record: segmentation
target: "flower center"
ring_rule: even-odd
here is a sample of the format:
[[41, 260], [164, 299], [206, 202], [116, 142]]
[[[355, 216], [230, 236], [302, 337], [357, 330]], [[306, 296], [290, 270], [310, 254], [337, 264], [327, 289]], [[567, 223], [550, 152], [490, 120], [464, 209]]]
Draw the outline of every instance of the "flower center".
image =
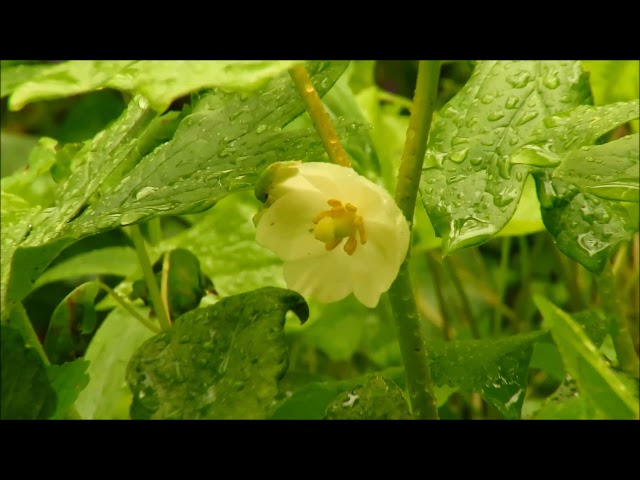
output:
[[357, 207], [347, 202], [344, 206], [341, 201], [334, 199], [327, 200], [327, 202], [331, 209], [319, 213], [313, 218], [313, 222], [316, 226], [314, 229], [314, 235], [316, 239], [324, 243], [326, 250], [330, 251], [337, 247], [344, 238], [348, 238], [343, 248], [348, 255], [352, 255], [356, 251], [357, 245], [356, 232], [360, 237], [360, 242], [363, 246], [367, 240], [367, 236], [362, 216], [356, 215]]

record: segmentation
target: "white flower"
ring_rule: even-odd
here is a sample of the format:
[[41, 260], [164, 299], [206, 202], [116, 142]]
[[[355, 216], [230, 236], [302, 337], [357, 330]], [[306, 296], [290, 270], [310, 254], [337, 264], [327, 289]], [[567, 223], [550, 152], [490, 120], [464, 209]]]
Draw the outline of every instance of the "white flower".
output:
[[303, 295], [325, 303], [341, 300], [352, 292], [361, 303], [373, 309], [378, 303], [380, 296], [390, 288], [406, 255], [409, 244], [410, 233], [407, 221], [387, 191], [346, 167], [325, 163], [282, 162], [273, 165], [266, 171], [256, 188], [256, 196], [265, 202], [264, 208], [255, 216], [257, 243], [273, 251], [284, 260], [284, 278], [289, 288]]

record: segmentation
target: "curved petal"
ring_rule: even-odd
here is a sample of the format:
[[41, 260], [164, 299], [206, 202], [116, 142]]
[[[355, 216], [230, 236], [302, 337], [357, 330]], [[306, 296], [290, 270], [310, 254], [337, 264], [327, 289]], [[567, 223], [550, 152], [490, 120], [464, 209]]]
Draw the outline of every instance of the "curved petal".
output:
[[335, 302], [344, 298], [352, 292], [351, 277], [345, 271], [343, 257], [347, 256], [339, 247], [332, 251], [312, 258], [287, 261], [284, 265], [284, 278], [288, 287], [306, 297], [310, 297], [324, 303]]
[[326, 201], [323, 195], [318, 192], [305, 190], [301, 191], [294, 190], [282, 196], [272, 205], [263, 212], [256, 228], [256, 242], [260, 245], [273, 251], [281, 258], [286, 261], [317, 256], [326, 252], [323, 243], [315, 239], [313, 232], [314, 226], [312, 219], [320, 211], [326, 209]]
[[328, 199], [335, 198], [341, 200], [349, 189], [349, 183], [344, 189], [345, 182], [349, 182], [348, 178], [355, 173], [351, 168], [345, 167], [338, 165], [320, 162], [304, 163], [298, 167], [300, 174], [312, 185], [325, 195]]

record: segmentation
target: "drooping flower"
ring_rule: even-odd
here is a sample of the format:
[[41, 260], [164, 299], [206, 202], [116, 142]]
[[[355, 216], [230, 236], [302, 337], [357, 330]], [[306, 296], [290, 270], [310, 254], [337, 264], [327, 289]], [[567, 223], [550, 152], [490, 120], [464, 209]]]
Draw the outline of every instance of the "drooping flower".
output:
[[264, 202], [264, 207], [255, 217], [257, 243], [275, 252], [284, 262], [284, 278], [289, 288], [303, 295], [325, 303], [338, 301], [353, 293], [360, 302], [373, 309], [378, 303], [380, 296], [390, 288], [407, 253], [410, 235], [407, 221], [388, 192], [349, 168], [327, 163], [280, 162], [272, 165], [264, 174], [256, 189], [256, 196]]

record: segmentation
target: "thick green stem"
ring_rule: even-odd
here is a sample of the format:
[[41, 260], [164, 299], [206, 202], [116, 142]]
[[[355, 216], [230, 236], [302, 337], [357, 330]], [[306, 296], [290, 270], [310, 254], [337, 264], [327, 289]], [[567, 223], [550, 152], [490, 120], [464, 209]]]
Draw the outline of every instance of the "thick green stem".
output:
[[138, 225], [132, 225], [128, 228], [133, 240], [138, 257], [148, 289], [151, 300], [162, 330], [168, 330], [171, 326], [161, 298], [159, 287], [155, 279], [150, 261], [146, 250], [143, 236]]
[[[438, 419], [438, 414], [429, 364], [427, 346], [419, 319], [409, 271], [409, 255], [407, 254], [396, 279], [389, 290], [389, 296], [392, 306], [412, 409], [415, 418], [426, 419]], [[413, 218], [418, 189], [437, 92], [440, 65], [440, 61], [420, 61], [415, 94], [400, 167], [395, 197], [396, 202], [411, 227]]]
[[294, 66], [289, 71], [290, 75], [311, 119], [315, 129], [322, 141], [324, 148], [332, 162], [347, 167], [352, 167], [351, 163], [339, 139], [328, 114], [324, 107], [308, 73], [304, 66]]
[[622, 302], [616, 279], [611, 265], [609, 262], [597, 280], [604, 309], [611, 322], [611, 335], [621, 369], [637, 378], [640, 376], [640, 365], [630, 333], [626, 316], [623, 309]]

